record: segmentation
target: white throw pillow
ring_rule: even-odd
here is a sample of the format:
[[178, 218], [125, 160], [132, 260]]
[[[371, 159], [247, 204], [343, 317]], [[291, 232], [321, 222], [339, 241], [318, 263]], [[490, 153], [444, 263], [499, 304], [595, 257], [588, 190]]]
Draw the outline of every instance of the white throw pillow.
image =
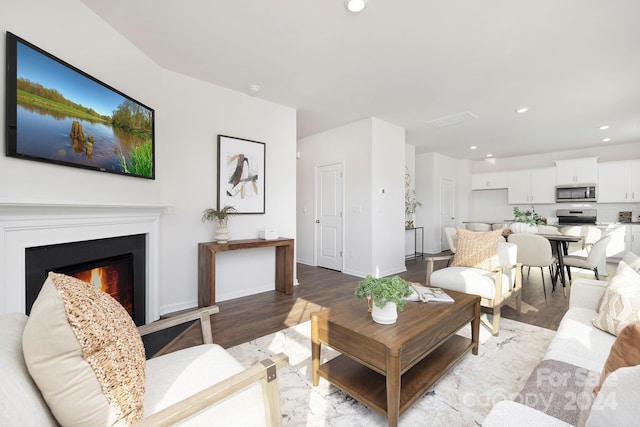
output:
[[634, 426], [638, 425], [638, 402], [640, 402], [640, 365], [630, 367], [623, 367], [616, 370], [608, 376], [592, 404], [590, 413], [585, 426], [590, 427], [613, 426]]
[[615, 274], [607, 286], [596, 317], [592, 320], [593, 326], [617, 336], [623, 328], [632, 322], [636, 322], [640, 321], [640, 274], [621, 260]]

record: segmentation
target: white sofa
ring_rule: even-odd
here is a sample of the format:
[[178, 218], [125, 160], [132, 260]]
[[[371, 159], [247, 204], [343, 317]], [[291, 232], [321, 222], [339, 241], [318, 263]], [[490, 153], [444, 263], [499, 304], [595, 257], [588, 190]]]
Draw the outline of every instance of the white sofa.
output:
[[640, 398], [640, 365], [630, 368], [623, 368], [608, 377], [594, 402], [592, 391], [598, 380], [616, 337], [593, 326], [592, 319], [596, 317], [607, 282], [580, 278], [574, 280], [571, 289], [569, 309], [564, 316], [542, 362], [537, 366], [519, 395], [512, 400], [504, 400], [496, 403], [483, 422], [483, 427], [502, 426], [558, 426], [581, 425], [595, 426], [606, 425], [638, 425], [640, 412], [637, 405]]

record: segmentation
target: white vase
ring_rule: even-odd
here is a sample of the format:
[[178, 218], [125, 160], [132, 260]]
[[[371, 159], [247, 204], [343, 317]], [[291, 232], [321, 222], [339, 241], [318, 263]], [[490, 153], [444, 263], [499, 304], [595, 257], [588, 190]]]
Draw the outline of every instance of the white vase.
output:
[[383, 308], [379, 308], [375, 303], [373, 303], [372, 312], [372, 317], [375, 322], [381, 324], [391, 324], [395, 323], [398, 317], [397, 308], [396, 304], [392, 302], [387, 302]]
[[216, 226], [214, 234], [214, 240], [218, 243], [227, 243], [229, 239], [230, 235], [229, 229], [227, 221], [222, 222], [220, 221], [216, 221]]
[[510, 228], [513, 233], [526, 233], [533, 234], [537, 233], [538, 229], [539, 228], [535, 225], [531, 225], [526, 223], [520, 222], [516, 222], [512, 223]]

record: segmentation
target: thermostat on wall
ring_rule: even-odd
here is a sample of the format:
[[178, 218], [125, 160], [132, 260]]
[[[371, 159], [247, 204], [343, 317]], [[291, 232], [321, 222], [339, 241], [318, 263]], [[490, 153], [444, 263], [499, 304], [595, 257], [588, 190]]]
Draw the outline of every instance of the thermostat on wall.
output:
[[259, 236], [261, 239], [270, 240], [278, 239], [278, 230], [274, 228], [266, 228], [264, 229], [259, 231]]

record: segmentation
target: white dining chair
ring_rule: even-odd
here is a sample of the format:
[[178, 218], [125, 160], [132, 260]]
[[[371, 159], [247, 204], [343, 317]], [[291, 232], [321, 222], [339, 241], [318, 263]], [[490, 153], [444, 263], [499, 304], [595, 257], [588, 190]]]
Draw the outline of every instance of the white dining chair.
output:
[[491, 225], [486, 223], [467, 223], [466, 225], [466, 229], [471, 231], [482, 232], [491, 231]]
[[546, 287], [543, 268], [547, 267], [551, 278], [553, 289], [555, 289], [556, 283], [557, 272], [554, 273], [554, 267], [556, 260], [552, 253], [552, 248], [550, 242], [545, 238], [536, 234], [520, 233], [515, 233], [508, 236], [508, 242], [516, 244], [517, 248], [517, 262], [522, 264], [523, 267], [528, 267], [527, 276], [528, 280], [531, 267], [539, 267], [541, 272], [544, 296], [546, 300]]
[[571, 274], [570, 267], [582, 268], [591, 270], [594, 272], [596, 280], [599, 280], [598, 266], [602, 260], [602, 258], [606, 256], [607, 245], [611, 239], [611, 235], [606, 235], [593, 244], [587, 256], [570, 255], [564, 256], [563, 260], [568, 274], [569, 280], [571, 280]]

